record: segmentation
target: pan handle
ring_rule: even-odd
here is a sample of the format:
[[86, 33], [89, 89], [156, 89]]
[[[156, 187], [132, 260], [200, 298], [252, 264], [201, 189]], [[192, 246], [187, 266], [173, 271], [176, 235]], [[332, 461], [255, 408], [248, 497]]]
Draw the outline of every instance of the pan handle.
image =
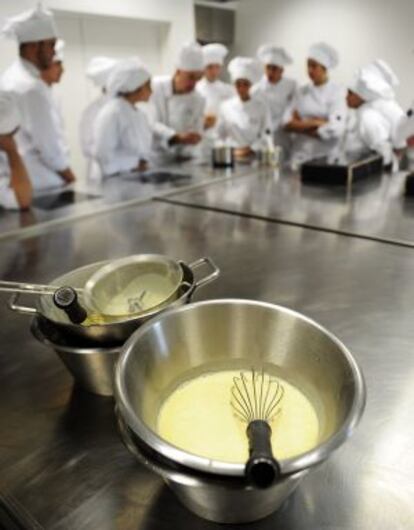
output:
[[203, 257], [188, 265], [188, 266], [194, 274], [196, 269], [197, 269], [203, 266], [207, 266], [212, 272], [203, 278], [195, 282], [194, 289], [199, 288], [216, 279], [220, 274], [220, 270], [214, 263], [211, 258], [207, 257]]
[[20, 297], [20, 293], [14, 293], [10, 298], [8, 302], [8, 306], [11, 310], [21, 314], [29, 315], [33, 316], [39, 314], [38, 310], [36, 308], [28, 306], [18, 305], [18, 301]]

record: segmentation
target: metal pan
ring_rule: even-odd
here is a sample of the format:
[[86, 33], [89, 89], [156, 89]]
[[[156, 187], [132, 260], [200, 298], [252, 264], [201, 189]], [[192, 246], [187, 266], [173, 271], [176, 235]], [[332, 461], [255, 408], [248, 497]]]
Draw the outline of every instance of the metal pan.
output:
[[[13, 294], [9, 301], [9, 308], [17, 313], [38, 317], [55, 326], [57, 330], [65, 336], [82, 339], [86, 344], [123, 344], [129, 337], [141, 324], [165, 310], [174, 307], [185, 304], [193, 295], [197, 289], [216, 279], [221, 272], [209, 257], [204, 257], [188, 265], [182, 262], [177, 262], [183, 271], [183, 282], [174, 299], [168, 303], [147, 313], [143, 316], [138, 316], [122, 319], [110, 319], [89, 325], [72, 323], [64, 312], [55, 306], [50, 295], [42, 295], [37, 298], [35, 306], [29, 306], [19, 303], [20, 293]], [[93, 274], [109, 262], [105, 261], [91, 264], [77, 269], [57, 278], [52, 281], [53, 285], [70, 285], [76, 288], [83, 288]], [[207, 268], [209, 272], [203, 277], [196, 280], [196, 269]], [[82, 305], [83, 300], [81, 293], [79, 300]]]

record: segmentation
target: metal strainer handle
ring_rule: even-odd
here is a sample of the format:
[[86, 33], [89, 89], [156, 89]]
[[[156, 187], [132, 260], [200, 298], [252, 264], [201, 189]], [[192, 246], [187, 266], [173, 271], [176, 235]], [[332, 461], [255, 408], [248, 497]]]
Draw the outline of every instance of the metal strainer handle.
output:
[[210, 257], [203, 257], [187, 265], [193, 272], [197, 269], [201, 268], [203, 266], [207, 266], [212, 272], [203, 278], [195, 282], [194, 289], [199, 288], [211, 282], [217, 278], [220, 274], [220, 270]]
[[[53, 295], [60, 286], [27, 283], [23, 282], [19, 282], [7, 281], [2, 280], [0, 283], [0, 291], [7, 292], [18, 293], [25, 294], [23, 293], [38, 294], [49, 294]], [[75, 290], [78, 294], [82, 293], [83, 289], [76, 288]]]

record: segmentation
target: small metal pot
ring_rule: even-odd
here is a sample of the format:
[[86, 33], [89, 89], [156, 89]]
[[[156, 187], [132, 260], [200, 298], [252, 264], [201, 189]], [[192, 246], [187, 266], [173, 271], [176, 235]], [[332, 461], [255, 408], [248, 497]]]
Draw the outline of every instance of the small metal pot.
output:
[[[182, 262], [178, 262], [183, 271], [183, 283], [176, 293], [176, 298], [164, 306], [145, 313], [145, 316], [134, 316], [122, 319], [116, 319], [103, 323], [85, 326], [81, 324], [75, 324], [71, 322], [65, 312], [56, 307], [50, 295], [42, 295], [37, 298], [36, 306], [25, 306], [18, 303], [19, 293], [14, 294], [10, 299], [9, 304], [10, 309], [19, 313], [32, 316], [38, 316], [54, 326], [64, 337], [75, 339], [82, 339], [84, 345], [94, 345], [123, 344], [138, 327], [161, 312], [171, 307], [175, 307], [187, 303], [197, 289], [216, 279], [220, 273], [219, 269], [210, 258], [204, 257], [188, 265]], [[76, 288], [83, 288], [90, 277], [99, 269], [109, 262], [105, 261], [91, 264], [77, 269], [55, 279], [51, 283], [58, 286], [67, 285]], [[194, 272], [201, 267], [207, 267], [210, 271], [207, 275], [196, 281]], [[82, 295], [78, 298], [82, 304]]]
[[281, 164], [282, 154], [282, 149], [280, 146], [276, 146], [272, 149], [261, 149], [257, 151], [256, 155], [260, 166], [270, 167], [275, 168], [279, 168]]
[[217, 147], [212, 147], [212, 162], [213, 168], [221, 169], [226, 168], [234, 168], [235, 162], [235, 157], [234, 148], [229, 146], [221, 146]]
[[[141, 327], [125, 345], [116, 369], [115, 396], [120, 416], [126, 427], [122, 432], [127, 444], [142, 461], [162, 477], [186, 506], [199, 515], [216, 522], [235, 523], [249, 522], [267, 516], [278, 508], [311, 468], [325, 461], [352, 433], [360, 419], [365, 405], [365, 386], [362, 374], [352, 355], [336, 337], [312, 320], [296, 312], [280, 306], [250, 300], [225, 299], [195, 303], [166, 312]], [[203, 373], [219, 370], [245, 370], [253, 367], [279, 373], [301, 389], [313, 402], [320, 421], [319, 439], [314, 448], [305, 453], [279, 461], [281, 474], [274, 484], [265, 490], [253, 488], [245, 478], [245, 464], [218, 461], [194, 454], [170, 444], [157, 434], [157, 423], [159, 411], [165, 399], [177, 385]], [[147, 448], [144, 458], [142, 447]]]

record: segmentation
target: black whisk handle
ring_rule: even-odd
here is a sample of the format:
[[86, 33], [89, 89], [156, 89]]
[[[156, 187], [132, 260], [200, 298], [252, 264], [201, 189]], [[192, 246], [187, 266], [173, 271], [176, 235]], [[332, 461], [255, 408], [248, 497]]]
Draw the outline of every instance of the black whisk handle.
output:
[[271, 486], [280, 475], [280, 467], [273, 455], [271, 445], [271, 429], [268, 423], [262, 420], [255, 420], [250, 422], [247, 428], [247, 433], [249, 441], [249, 458], [246, 464], [245, 472], [248, 480], [258, 488], [266, 488]]
[[80, 324], [85, 321], [87, 317], [87, 313], [84, 308], [80, 305], [76, 291], [71, 287], [63, 286], [56, 290], [53, 296], [53, 300], [55, 305], [66, 313], [72, 323], [76, 324]]

